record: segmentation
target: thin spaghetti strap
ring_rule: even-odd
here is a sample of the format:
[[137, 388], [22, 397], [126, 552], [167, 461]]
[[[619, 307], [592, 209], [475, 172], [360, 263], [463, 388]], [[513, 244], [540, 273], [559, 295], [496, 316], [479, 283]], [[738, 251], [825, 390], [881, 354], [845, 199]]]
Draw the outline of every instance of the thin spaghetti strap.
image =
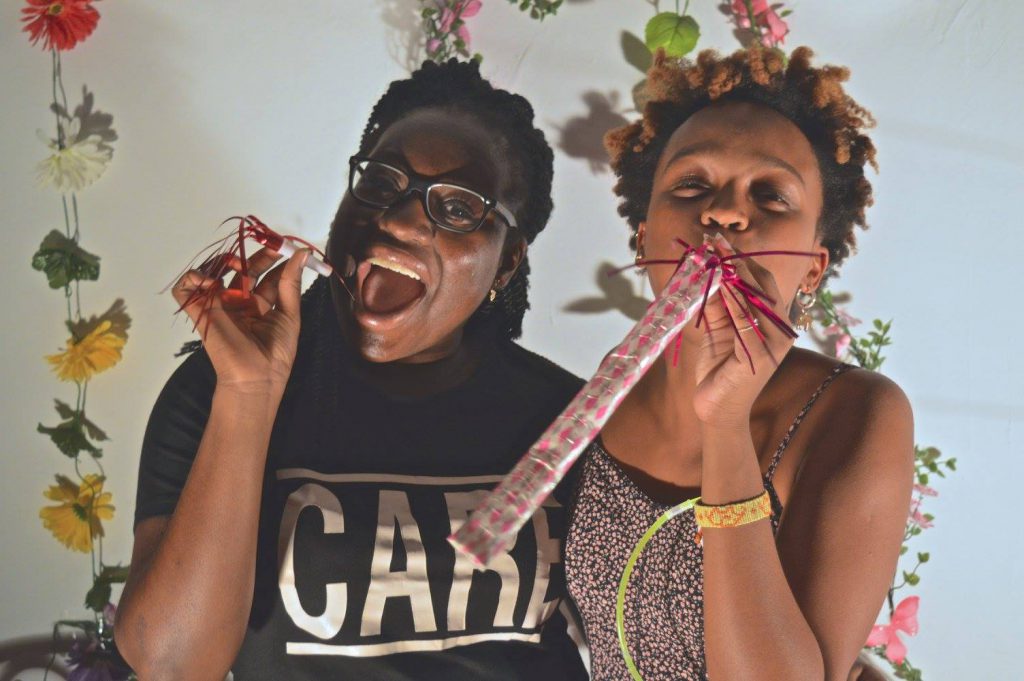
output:
[[770, 483], [787, 447], [806, 415], [819, 397], [828, 387], [836, 377], [848, 370], [856, 368], [852, 365], [843, 363], [836, 366], [824, 380], [812, 395], [793, 421], [775, 452], [765, 475], [765, 480]]

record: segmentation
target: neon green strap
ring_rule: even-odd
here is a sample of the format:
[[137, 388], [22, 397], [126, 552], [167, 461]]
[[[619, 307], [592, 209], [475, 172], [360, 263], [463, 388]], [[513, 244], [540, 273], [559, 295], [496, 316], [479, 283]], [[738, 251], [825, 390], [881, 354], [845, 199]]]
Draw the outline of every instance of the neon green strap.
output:
[[626, 593], [630, 577], [641, 553], [648, 543], [664, 524], [676, 516], [693, 507], [701, 499], [697, 497], [683, 502], [670, 509], [660, 516], [642, 536], [634, 548], [628, 560], [620, 581], [616, 602], [616, 628], [619, 642], [625, 663], [634, 681], [643, 681], [630, 653], [624, 626], [624, 610]]

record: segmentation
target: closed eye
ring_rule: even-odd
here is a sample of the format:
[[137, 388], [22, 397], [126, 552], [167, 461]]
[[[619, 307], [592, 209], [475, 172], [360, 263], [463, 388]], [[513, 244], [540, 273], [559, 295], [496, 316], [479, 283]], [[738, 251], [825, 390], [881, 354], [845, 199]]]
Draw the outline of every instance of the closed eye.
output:
[[752, 194], [757, 203], [763, 206], [768, 210], [780, 212], [791, 209], [793, 206], [786, 194], [769, 185], [764, 185], [760, 186], [755, 186], [752, 190]]
[[684, 198], [696, 198], [705, 194], [710, 188], [706, 182], [698, 177], [688, 176], [676, 183], [671, 190], [671, 194]]

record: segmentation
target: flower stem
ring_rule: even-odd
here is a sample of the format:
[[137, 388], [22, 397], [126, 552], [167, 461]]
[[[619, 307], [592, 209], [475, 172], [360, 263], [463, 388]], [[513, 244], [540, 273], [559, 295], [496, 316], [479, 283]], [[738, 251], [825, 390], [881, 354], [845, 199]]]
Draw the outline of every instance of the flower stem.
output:
[[752, 0], [744, 0], [744, 4], [746, 8], [752, 30], [757, 38], [758, 42], [760, 43], [762, 39], [762, 33], [761, 28], [757, 21], [752, 2]]

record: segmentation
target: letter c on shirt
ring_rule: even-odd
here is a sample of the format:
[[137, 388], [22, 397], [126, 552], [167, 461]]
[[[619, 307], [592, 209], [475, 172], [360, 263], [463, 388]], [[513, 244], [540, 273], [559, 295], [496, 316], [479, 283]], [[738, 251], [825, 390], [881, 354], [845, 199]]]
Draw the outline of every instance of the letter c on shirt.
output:
[[302, 510], [309, 506], [317, 507], [323, 516], [324, 533], [344, 533], [344, 518], [340, 502], [336, 496], [320, 485], [309, 483], [296, 490], [287, 499], [283, 513], [278, 545], [279, 587], [286, 611], [297, 626], [322, 639], [330, 639], [337, 635], [343, 623], [347, 606], [347, 588], [345, 582], [326, 583], [326, 608], [321, 616], [313, 616], [306, 612], [302, 606], [296, 589], [293, 557], [295, 532], [298, 518]]

